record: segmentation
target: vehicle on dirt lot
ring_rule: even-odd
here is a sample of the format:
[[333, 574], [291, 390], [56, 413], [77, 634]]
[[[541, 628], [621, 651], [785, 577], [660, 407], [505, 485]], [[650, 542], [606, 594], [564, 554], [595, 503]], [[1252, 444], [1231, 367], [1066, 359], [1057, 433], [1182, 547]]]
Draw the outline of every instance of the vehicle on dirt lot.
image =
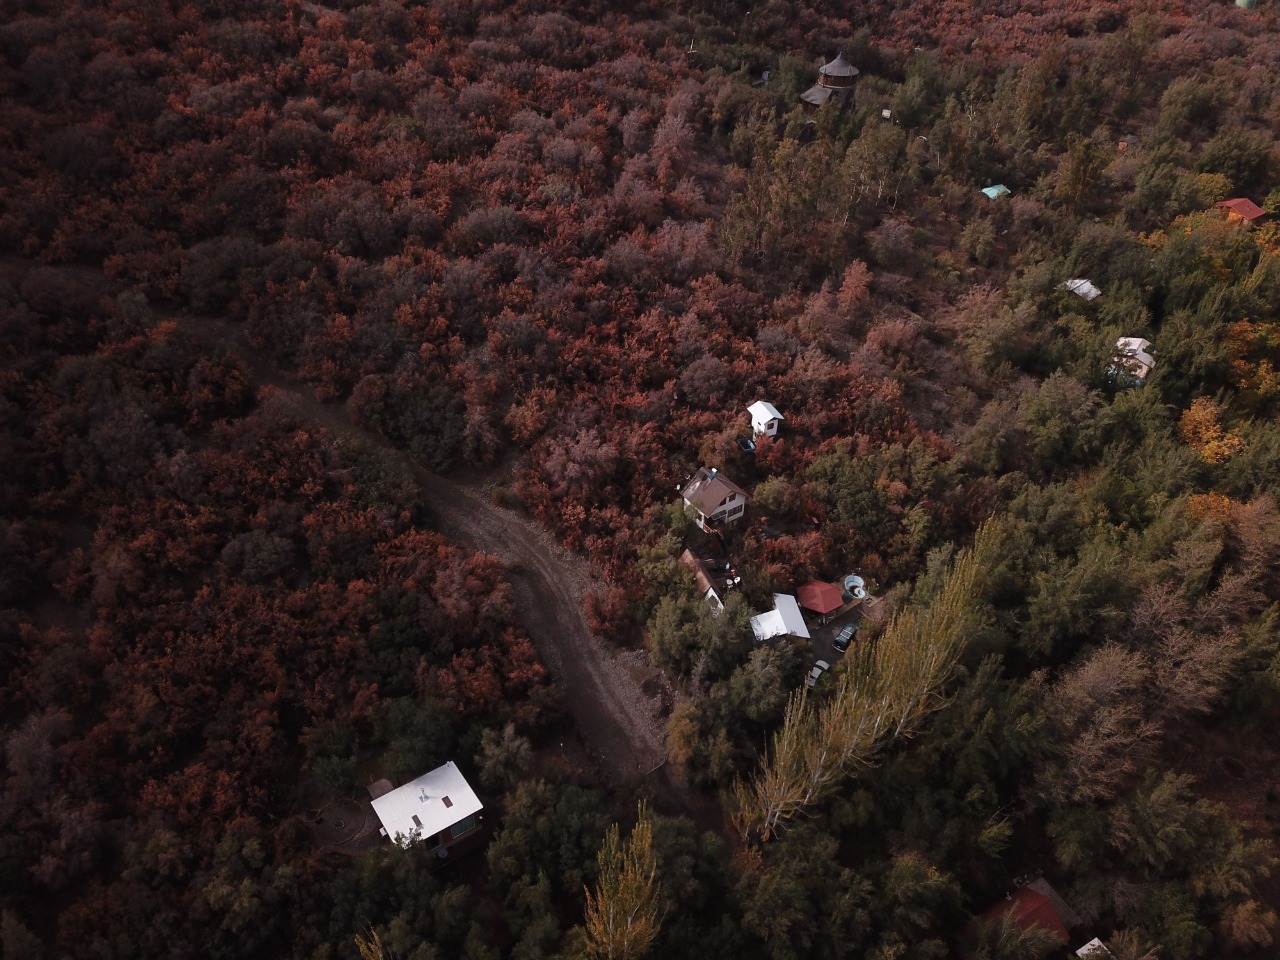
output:
[[827, 661], [819, 659], [813, 665], [806, 679], [806, 688], [813, 688], [818, 680], [824, 673], [830, 669], [830, 665]]
[[833, 646], [836, 651], [842, 653], [846, 652], [851, 642], [856, 636], [858, 631], [858, 627], [856, 623], [851, 623], [843, 627], [833, 641]]

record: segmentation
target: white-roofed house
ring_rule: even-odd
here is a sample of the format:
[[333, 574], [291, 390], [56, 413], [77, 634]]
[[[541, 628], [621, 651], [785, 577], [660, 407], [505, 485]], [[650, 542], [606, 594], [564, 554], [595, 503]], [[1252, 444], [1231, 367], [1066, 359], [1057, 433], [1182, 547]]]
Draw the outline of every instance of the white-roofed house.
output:
[[807, 639], [811, 638], [795, 596], [774, 594], [775, 609], [753, 617], [750, 622], [752, 630], [757, 641], [762, 642], [777, 636], [789, 635]]
[[752, 421], [753, 434], [757, 437], [762, 435], [775, 436], [782, 420], [786, 419], [772, 404], [766, 401], [760, 400], [751, 404], [747, 409]]
[[1116, 342], [1107, 372], [1110, 378], [1119, 386], [1139, 386], [1144, 383], [1154, 367], [1155, 361], [1150, 352], [1151, 344], [1146, 339], [1134, 337], [1120, 337]]
[[404, 847], [420, 841], [430, 849], [438, 849], [441, 857], [447, 856], [447, 848], [479, 828], [482, 818], [482, 804], [455, 764], [451, 761], [400, 787], [373, 798], [372, 806], [382, 825], [381, 833]]

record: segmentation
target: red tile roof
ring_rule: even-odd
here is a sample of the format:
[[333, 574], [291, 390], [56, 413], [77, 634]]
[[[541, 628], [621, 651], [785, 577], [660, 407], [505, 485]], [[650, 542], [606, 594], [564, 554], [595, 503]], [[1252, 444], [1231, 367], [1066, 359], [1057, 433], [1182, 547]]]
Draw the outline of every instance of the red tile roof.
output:
[[1063, 943], [1069, 941], [1069, 935], [1062, 920], [1048, 897], [1027, 887], [1022, 887], [1015, 892], [1012, 897], [996, 904], [979, 915], [980, 920], [988, 922], [1000, 922], [1006, 914], [1011, 914], [1015, 923], [1024, 930], [1033, 927], [1040, 927], [1051, 932]]
[[1216, 208], [1228, 209], [1247, 221], [1251, 222], [1265, 216], [1265, 212], [1252, 201], [1246, 198], [1235, 198], [1215, 203]]

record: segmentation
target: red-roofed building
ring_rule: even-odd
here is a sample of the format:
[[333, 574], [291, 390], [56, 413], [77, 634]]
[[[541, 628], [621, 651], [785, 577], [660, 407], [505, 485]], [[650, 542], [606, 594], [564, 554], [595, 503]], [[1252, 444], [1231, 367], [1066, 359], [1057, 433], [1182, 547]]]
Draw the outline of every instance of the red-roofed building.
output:
[[844, 602], [842, 589], [835, 584], [813, 581], [800, 586], [796, 591], [796, 595], [799, 605], [803, 608], [824, 616], [840, 608]]
[[1023, 930], [1039, 927], [1052, 933], [1062, 943], [1068, 942], [1069, 934], [1061, 917], [1048, 896], [1025, 886], [1015, 891], [1012, 895], [981, 913], [978, 918], [982, 923], [1000, 923], [1006, 915], [1011, 915], [1014, 922]]
[[1226, 210], [1228, 219], [1237, 222], [1252, 225], [1259, 223], [1266, 215], [1265, 211], [1248, 198], [1235, 198], [1216, 203], [1214, 207]]

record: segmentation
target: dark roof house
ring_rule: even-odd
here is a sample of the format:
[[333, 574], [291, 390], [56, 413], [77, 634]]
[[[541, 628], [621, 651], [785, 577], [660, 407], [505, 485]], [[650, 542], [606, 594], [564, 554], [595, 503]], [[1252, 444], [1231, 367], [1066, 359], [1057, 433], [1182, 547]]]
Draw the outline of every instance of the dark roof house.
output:
[[725, 477], [715, 468], [699, 468], [681, 491], [681, 497], [696, 513], [696, 523], [706, 533], [723, 524], [731, 522], [741, 517], [749, 498], [744, 490]]
[[729, 561], [706, 550], [695, 552], [693, 548], [686, 548], [679, 558], [679, 562], [693, 573], [697, 590], [702, 597], [717, 610], [723, 609], [725, 595], [740, 583], [741, 579]]

